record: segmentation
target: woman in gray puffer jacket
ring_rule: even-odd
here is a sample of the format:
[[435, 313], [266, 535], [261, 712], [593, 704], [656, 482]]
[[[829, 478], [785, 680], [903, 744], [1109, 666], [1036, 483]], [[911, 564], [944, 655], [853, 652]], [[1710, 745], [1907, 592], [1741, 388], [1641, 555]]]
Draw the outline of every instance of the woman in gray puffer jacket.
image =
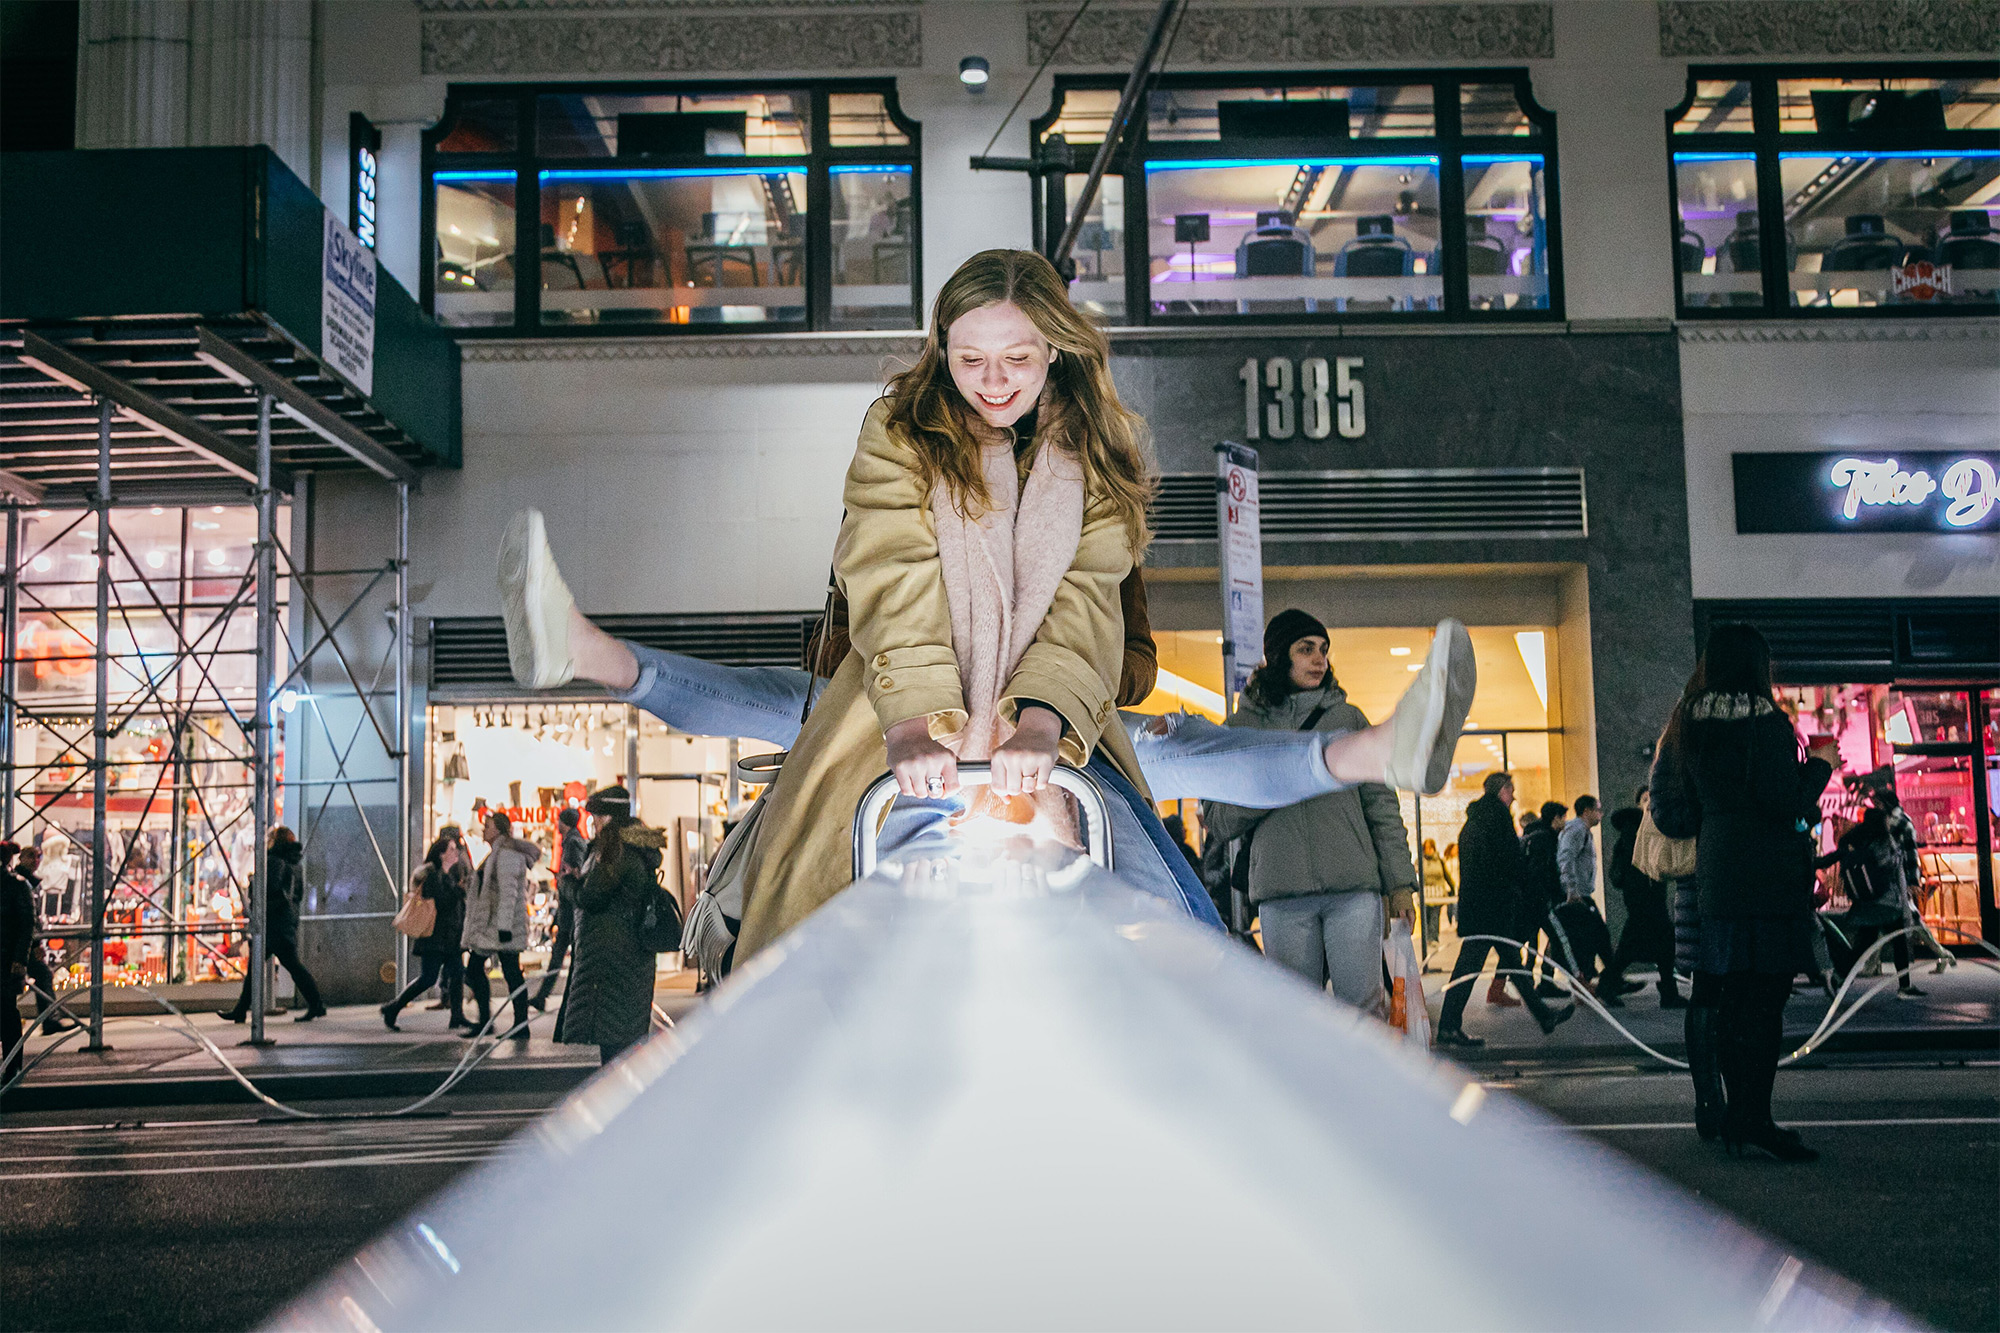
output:
[[[1203, 820], [1209, 838], [1225, 840], [1251, 835], [1248, 895], [1257, 908], [1265, 954], [1352, 1005], [1373, 1010], [1380, 1002], [1385, 915], [1413, 919], [1417, 879], [1395, 790], [1380, 784], [1364, 783], [1275, 810], [1255, 810], [1219, 802], [1203, 802]], [[1275, 730], [1361, 731], [1371, 724], [1331, 676], [1325, 627], [1304, 611], [1286, 610], [1272, 620], [1265, 634], [1265, 660], [1246, 688], [1243, 706], [1227, 720], [1229, 726]]]
[[561, 1043], [598, 1045], [605, 1064], [650, 1032], [657, 959], [639, 939], [646, 892], [657, 884], [665, 836], [631, 818], [629, 793], [619, 785], [592, 794], [584, 809], [599, 818], [580, 884], [574, 889], [575, 931], [570, 978], [557, 1021], [556, 1040]]

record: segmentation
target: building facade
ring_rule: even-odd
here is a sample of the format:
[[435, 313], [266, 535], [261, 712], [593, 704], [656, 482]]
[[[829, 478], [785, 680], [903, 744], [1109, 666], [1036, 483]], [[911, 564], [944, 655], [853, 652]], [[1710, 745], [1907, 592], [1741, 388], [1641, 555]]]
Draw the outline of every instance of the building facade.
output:
[[[1165, 483], [1147, 575], [1164, 664], [1187, 688], [1160, 706], [1210, 699], [1220, 677], [1212, 478], [1220, 440], [1260, 449], [1267, 609], [1300, 604], [1334, 629], [1334, 670], [1371, 715], [1385, 710], [1438, 615], [1468, 620], [1488, 679], [1447, 797], [1409, 809], [1415, 839], [1447, 847], [1480, 774], [1502, 764], [1527, 774], [1523, 798], [1630, 800], [1710, 619], [1747, 615], [1770, 630], [1802, 718], [1862, 706], [1850, 769], [1912, 784], [1957, 927], [1994, 936], [1992, 822], [2000, 547], [1987, 520], [1934, 530], [1777, 531], [1748, 487], [1767, 455], [1794, 455], [1794, 486], [1825, 491], [1837, 455], [1953, 454], [1989, 497], [2000, 427], [1994, 219], [2000, 208], [2000, 19], [1976, 2], [1868, 10], [1810, 0], [1286, 5], [1194, 0], [1137, 126], [1077, 230], [1077, 299], [1111, 328], [1119, 386], [1152, 425]], [[1007, 0], [629, 5], [537, 0], [322, 3], [310, 32], [244, 27], [228, 50], [289, 89], [303, 68], [311, 107], [222, 104], [212, 59], [189, 60], [153, 6], [86, 0], [78, 146], [266, 140], [372, 237], [380, 263], [461, 341], [463, 466], [426, 473], [410, 507], [419, 767], [413, 842], [482, 801], [541, 817], [569, 785], [639, 774], [648, 817], [710, 835], [729, 755], [582, 696], [527, 701], [504, 679], [492, 554], [510, 512], [539, 506], [582, 608], [642, 638], [744, 662], [781, 660], [822, 598], [854, 431], [887, 376], [910, 358], [938, 284], [978, 249], [1045, 245], [1066, 223], [1154, 7]], [[394, 538], [395, 517], [364, 484], [331, 476], [309, 491], [315, 558], [328, 569], [370, 564]], [[985, 154], [1038, 161], [1035, 173], [972, 167]], [[977, 91], [960, 77], [970, 57], [990, 74]]]

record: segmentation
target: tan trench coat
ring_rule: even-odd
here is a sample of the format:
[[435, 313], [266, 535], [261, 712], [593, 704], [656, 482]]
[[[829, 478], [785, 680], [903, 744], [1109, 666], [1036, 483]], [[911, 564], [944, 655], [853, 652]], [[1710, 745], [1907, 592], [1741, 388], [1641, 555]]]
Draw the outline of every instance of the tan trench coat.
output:
[[[911, 447], [886, 427], [887, 402], [883, 399], [868, 412], [844, 486], [845, 515], [835, 553], [835, 577], [851, 607], [851, 648], [811, 712], [769, 796], [747, 872], [745, 915], [737, 949], [738, 965], [846, 887], [850, 881], [852, 816], [868, 784], [887, 770], [884, 731], [901, 721], [927, 716], [933, 737], [952, 736], [966, 717], [928, 493], [919, 480]], [[1003, 691], [1002, 714], [1012, 720], [1015, 699], [1035, 699], [1054, 707], [1068, 723], [1060, 758], [1080, 767], [1098, 746], [1123, 776], [1147, 793], [1129, 738], [1117, 722], [1114, 703], [1125, 650], [1119, 588], [1134, 564], [1124, 524], [1102, 497], [1087, 495], [1083, 528], [1075, 557], [1037, 634]]]

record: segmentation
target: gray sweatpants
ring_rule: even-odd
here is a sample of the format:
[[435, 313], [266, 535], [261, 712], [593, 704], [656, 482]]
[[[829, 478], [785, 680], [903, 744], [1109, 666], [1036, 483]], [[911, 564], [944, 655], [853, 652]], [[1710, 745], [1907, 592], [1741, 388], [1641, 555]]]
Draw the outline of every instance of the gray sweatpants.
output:
[[1325, 893], [1265, 900], [1257, 904], [1264, 954], [1320, 988], [1330, 982], [1336, 998], [1368, 1010], [1380, 1004], [1385, 914], [1383, 897], [1374, 892], [1358, 891], [1345, 893]]

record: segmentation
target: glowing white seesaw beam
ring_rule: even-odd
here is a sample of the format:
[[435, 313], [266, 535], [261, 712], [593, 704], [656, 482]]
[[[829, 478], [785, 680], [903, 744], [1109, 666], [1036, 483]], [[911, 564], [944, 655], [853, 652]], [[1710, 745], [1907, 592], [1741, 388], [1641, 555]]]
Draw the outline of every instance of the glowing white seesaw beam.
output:
[[744, 965], [691, 1020], [628, 1054], [545, 1117], [521, 1152], [476, 1170], [356, 1256], [273, 1322], [280, 1329], [968, 1328], [1773, 1329], [1909, 1327], [1895, 1311], [1500, 1092], [1487, 1093], [1252, 953], [1060, 848], [885, 864]]

